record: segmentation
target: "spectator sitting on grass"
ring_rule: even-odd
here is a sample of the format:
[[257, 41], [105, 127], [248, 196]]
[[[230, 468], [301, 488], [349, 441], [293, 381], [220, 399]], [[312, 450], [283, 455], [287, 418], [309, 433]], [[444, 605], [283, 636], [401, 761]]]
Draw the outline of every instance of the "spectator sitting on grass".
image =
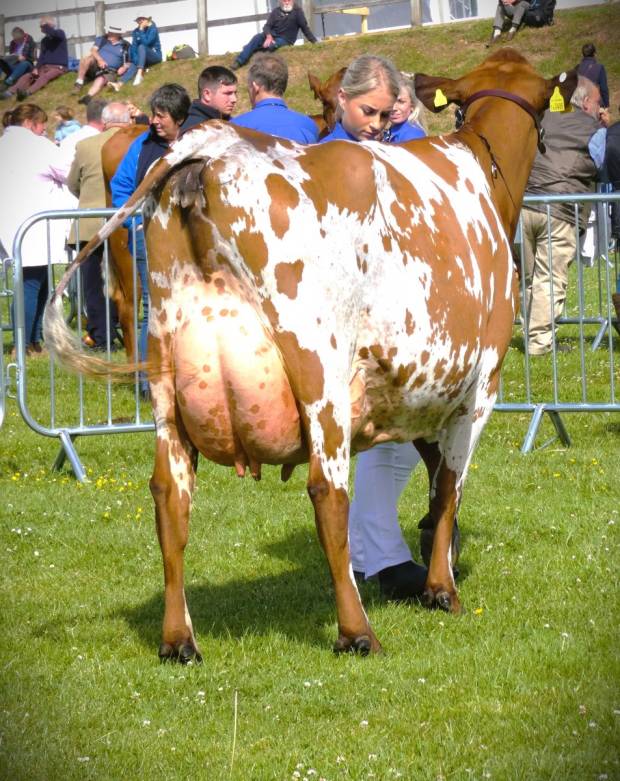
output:
[[310, 43], [316, 43], [317, 39], [312, 32], [302, 9], [295, 6], [293, 0], [279, 0], [278, 7], [271, 11], [262, 32], [254, 36], [245, 46], [232, 64], [231, 69], [236, 70], [246, 64], [253, 54], [260, 50], [273, 51], [280, 47], [294, 44], [300, 29]]
[[132, 40], [129, 51], [129, 65], [126, 70], [122, 70], [120, 81], [110, 83], [117, 92], [122, 85], [133, 79], [133, 86], [138, 86], [142, 83], [145, 69], [148, 67], [162, 62], [162, 53], [158, 30], [152, 18], [140, 15], [134, 20], [138, 25], [132, 34]]
[[9, 54], [0, 59], [0, 69], [5, 73], [6, 77], [3, 85], [7, 88], [11, 86], [23, 75], [29, 72], [33, 69], [34, 65], [35, 52], [36, 46], [33, 38], [20, 27], [16, 27], [11, 31], [12, 39], [9, 48]]
[[73, 111], [67, 106], [61, 105], [56, 108], [53, 117], [56, 123], [54, 138], [55, 143], [58, 145], [66, 138], [80, 129], [81, 125], [74, 117]]
[[77, 77], [73, 89], [74, 94], [79, 93], [86, 80], [92, 80], [92, 85], [87, 95], [80, 99], [79, 103], [86, 104], [97, 94], [102, 90], [109, 81], [113, 81], [118, 73], [127, 65], [129, 44], [122, 37], [120, 28], [108, 27], [105, 35], [96, 38], [89, 54], [80, 60]]
[[40, 20], [40, 28], [44, 36], [40, 43], [39, 57], [36, 66], [30, 71], [22, 75], [1, 97], [10, 98], [16, 95], [18, 101], [22, 101], [44, 87], [47, 83], [65, 73], [68, 67], [68, 52], [66, 36], [63, 30], [56, 26], [54, 18], [50, 16], [43, 16]]

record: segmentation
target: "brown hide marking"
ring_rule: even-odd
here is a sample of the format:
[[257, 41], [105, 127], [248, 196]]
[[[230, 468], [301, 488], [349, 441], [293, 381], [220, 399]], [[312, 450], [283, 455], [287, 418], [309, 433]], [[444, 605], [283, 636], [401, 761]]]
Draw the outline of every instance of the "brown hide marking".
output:
[[[324, 370], [319, 356], [316, 352], [300, 347], [296, 334], [288, 331], [278, 331], [279, 323], [279, 317], [276, 309], [271, 300], [268, 299], [262, 302], [262, 308], [274, 331], [274, 338], [283, 356], [287, 375], [293, 392], [296, 399], [305, 404], [310, 404], [317, 401], [322, 397], [324, 389]], [[265, 373], [269, 373], [269, 367], [264, 367]]]
[[392, 249], [392, 240], [391, 236], [386, 234], [382, 234], [382, 242], [384, 250], [389, 253]]
[[[372, 152], [357, 145], [338, 141], [325, 144], [309, 147], [305, 155], [297, 160], [302, 170], [308, 173], [309, 178], [302, 183], [301, 187], [314, 205], [318, 218], [325, 217], [329, 202], [340, 211], [349, 211], [357, 214], [360, 220], [364, 220], [376, 202], [376, 188], [372, 166]], [[323, 182], [328, 186], [329, 196]], [[346, 171], [346, 176], [339, 174]]]
[[342, 427], [337, 424], [334, 418], [334, 407], [332, 402], [328, 402], [318, 414], [318, 420], [324, 435], [324, 451], [327, 457], [333, 460], [337, 458], [337, 449], [342, 446], [344, 441], [344, 433]]
[[359, 357], [363, 360], [367, 360], [369, 358], [370, 354], [369, 349], [366, 347], [362, 347], [358, 352]]
[[319, 356], [316, 352], [300, 347], [296, 333], [287, 331], [285, 332], [276, 332], [275, 339], [283, 355], [288, 377], [296, 398], [304, 404], [311, 404], [321, 399], [324, 392], [324, 370]]
[[415, 325], [412, 313], [407, 308], [405, 318], [405, 327], [407, 335], [410, 336], [412, 335], [415, 329]]
[[336, 351], [337, 347], [337, 342], [336, 338], [334, 334], [332, 334], [330, 338], [330, 343], [334, 350], [335, 349]]
[[300, 259], [292, 263], [278, 263], [275, 268], [274, 272], [276, 280], [278, 292], [286, 296], [291, 299], [297, 298], [297, 290], [298, 286], [301, 281], [304, 268], [304, 264]]
[[240, 253], [249, 269], [253, 272], [256, 278], [260, 279], [262, 271], [266, 266], [268, 262], [268, 248], [264, 236], [260, 233], [247, 230], [242, 230], [237, 237], [237, 246]]
[[269, 212], [271, 225], [276, 236], [281, 239], [289, 229], [290, 223], [288, 212], [289, 209], [294, 209], [298, 206], [300, 198], [297, 191], [282, 175], [276, 174], [269, 174], [265, 181], [270, 200]]
[[395, 387], [401, 387], [406, 386], [417, 367], [415, 361], [405, 365], [399, 364], [396, 374], [392, 381], [392, 385]]

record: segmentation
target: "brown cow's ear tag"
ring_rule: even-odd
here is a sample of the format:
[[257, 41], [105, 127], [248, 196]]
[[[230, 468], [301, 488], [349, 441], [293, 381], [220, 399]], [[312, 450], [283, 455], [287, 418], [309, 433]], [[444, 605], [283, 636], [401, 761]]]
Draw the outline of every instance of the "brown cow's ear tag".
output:
[[434, 99], [434, 106], [437, 108], [447, 105], [448, 101], [441, 89], [437, 88]]
[[566, 107], [565, 106], [564, 98], [563, 97], [558, 86], [557, 85], [554, 89], [552, 96], [549, 103], [550, 111], [553, 112], [564, 112]]

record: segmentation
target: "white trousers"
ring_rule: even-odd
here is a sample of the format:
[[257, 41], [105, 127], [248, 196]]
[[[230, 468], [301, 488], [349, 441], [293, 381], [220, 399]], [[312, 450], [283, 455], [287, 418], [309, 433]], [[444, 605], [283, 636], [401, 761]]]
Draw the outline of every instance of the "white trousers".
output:
[[358, 455], [355, 477], [354, 495], [349, 514], [349, 540], [353, 570], [364, 573], [367, 579], [387, 567], [413, 560], [411, 552], [405, 541], [398, 521], [397, 506], [399, 498], [421, 456], [411, 443], [400, 444], [391, 442], [378, 445]]

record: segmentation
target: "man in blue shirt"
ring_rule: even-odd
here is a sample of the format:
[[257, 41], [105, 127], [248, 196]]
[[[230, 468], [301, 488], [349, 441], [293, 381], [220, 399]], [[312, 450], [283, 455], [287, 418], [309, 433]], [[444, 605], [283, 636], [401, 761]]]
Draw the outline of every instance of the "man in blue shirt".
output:
[[278, 55], [265, 53], [256, 56], [248, 72], [248, 89], [252, 110], [232, 119], [233, 124], [257, 130], [270, 135], [306, 144], [318, 142], [318, 125], [308, 116], [289, 109], [283, 98], [288, 82], [288, 68], [286, 62]]
[[114, 80], [119, 69], [127, 63], [129, 45], [122, 37], [120, 28], [108, 27], [105, 35], [96, 38], [89, 54], [81, 59], [76, 80], [73, 89], [74, 94], [79, 93], [86, 79], [94, 80], [88, 95], [79, 102], [87, 103], [110, 81]]

